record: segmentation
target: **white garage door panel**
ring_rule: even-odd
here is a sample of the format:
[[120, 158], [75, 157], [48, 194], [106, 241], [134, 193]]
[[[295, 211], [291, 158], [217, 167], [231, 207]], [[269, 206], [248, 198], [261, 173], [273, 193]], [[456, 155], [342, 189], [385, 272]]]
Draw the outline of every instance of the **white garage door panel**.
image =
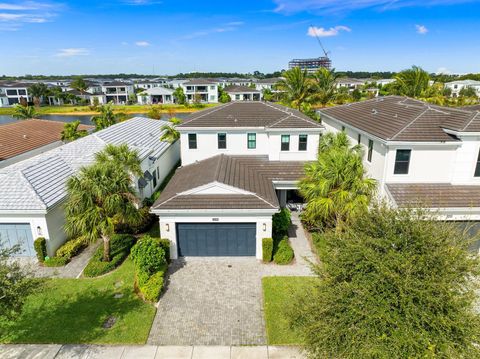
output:
[[34, 256], [35, 254], [33, 246], [33, 240], [31, 232], [30, 224], [26, 223], [24, 224], [0, 224], [0, 246], [6, 248], [10, 248], [18, 244], [20, 250], [15, 256]]

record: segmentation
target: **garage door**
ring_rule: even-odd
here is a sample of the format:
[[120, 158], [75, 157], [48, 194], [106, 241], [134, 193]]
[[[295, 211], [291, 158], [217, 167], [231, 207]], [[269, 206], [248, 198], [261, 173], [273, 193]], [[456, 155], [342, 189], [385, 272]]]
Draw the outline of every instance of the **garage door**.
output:
[[177, 226], [177, 239], [179, 251], [179, 256], [255, 256], [256, 250], [256, 223], [179, 223]]
[[0, 224], [0, 246], [10, 248], [18, 244], [20, 248], [20, 252], [15, 255], [17, 256], [34, 256], [35, 254], [33, 246], [33, 242], [30, 224]]

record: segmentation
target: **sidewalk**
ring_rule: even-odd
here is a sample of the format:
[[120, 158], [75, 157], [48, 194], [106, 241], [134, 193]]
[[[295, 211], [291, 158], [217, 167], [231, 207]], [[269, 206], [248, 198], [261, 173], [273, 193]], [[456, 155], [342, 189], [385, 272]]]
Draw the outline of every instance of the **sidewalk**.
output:
[[112, 346], [90, 345], [54, 345], [48, 344], [44, 345], [27, 344], [23, 345], [0, 345], [0, 359], [28, 358], [49, 359], [243, 359], [305, 359], [298, 348], [285, 346], [281, 347], [277, 346], [155, 346], [151, 345], [135, 346]]

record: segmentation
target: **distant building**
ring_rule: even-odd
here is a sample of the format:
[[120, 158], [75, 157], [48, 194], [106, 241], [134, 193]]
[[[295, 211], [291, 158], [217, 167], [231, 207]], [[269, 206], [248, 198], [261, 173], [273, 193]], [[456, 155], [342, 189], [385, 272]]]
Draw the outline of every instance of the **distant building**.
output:
[[173, 97], [174, 90], [163, 87], [154, 87], [141, 92], [141, 93], [137, 94], [137, 102], [142, 105], [149, 104], [170, 104], [174, 103], [174, 95]]
[[233, 85], [229, 86], [225, 86], [224, 90], [230, 97], [232, 101], [260, 101], [262, 97], [262, 93], [254, 88], [244, 86]]
[[107, 103], [112, 101], [116, 104], [123, 104], [127, 103], [129, 96], [130, 95], [135, 93], [133, 84], [120, 81], [114, 81], [105, 83], [101, 86], [102, 90], [102, 93], [105, 94], [105, 98]]
[[480, 97], [480, 81], [470, 80], [457, 80], [459, 81], [454, 81], [446, 83], [445, 84], [445, 88], [447, 88], [451, 89], [453, 98], [454, 97], [458, 97], [460, 95], [460, 91], [465, 88], [473, 88], [476, 92], [478, 97], [479, 95]]
[[282, 80], [282, 78], [272, 78], [260, 79], [255, 82], [256, 89], [259, 91], [268, 90], [274, 92], [278, 92], [275, 88], [275, 86], [278, 82]]
[[180, 85], [185, 93], [187, 101], [192, 102], [198, 101], [202, 103], [218, 103], [218, 87], [217, 83], [210, 80], [202, 79], [192, 79], [186, 82], [185, 82]]
[[317, 57], [319, 58], [301, 59], [294, 59], [289, 62], [289, 69], [296, 68], [294, 67], [299, 67], [303, 70], [307, 70], [308, 73], [315, 73], [318, 69], [322, 68], [331, 69], [331, 60], [327, 57]]

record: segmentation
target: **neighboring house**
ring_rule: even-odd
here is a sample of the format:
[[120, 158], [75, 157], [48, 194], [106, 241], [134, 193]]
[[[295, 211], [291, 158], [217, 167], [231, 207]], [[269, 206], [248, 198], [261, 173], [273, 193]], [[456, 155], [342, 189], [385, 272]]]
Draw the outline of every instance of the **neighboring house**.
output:
[[170, 144], [159, 140], [162, 135], [161, 127], [168, 122], [137, 117], [127, 121], [119, 123], [108, 128], [7, 167], [0, 169], [0, 237], [5, 246], [20, 245], [24, 256], [34, 256], [33, 240], [39, 236], [47, 238], [48, 256], [54, 255], [55, 250], [67, 239], [63, 229], [64, 221], [64, 213], [62, 205], [66, 198], [66, 181], [82, 167], [93, 163], [95, 153], [99, 152], [108, 144], [120, 145], [126, 143], [130, 148], [138, 151], [144, 175], [140, 178], [135, 178], [134, 182], [139, 198], [143, 199], [151, 196], [178, 161], [180, 152], [179, 143]]
[[378, 180], [380, 194], [398, 207], [419, 206], [438, 212], [439, 217], [451, 220], [480, 220], [480, 112], [472, 110], [436, 106], [413, 99], [396, 96], [390, 96], [319, 110], [323, 124], [329, 132], [345, 131], [355, 145], [359, 143], [364, 149], [364, 162], [368, 175]]
[[174, 95], [173, 97], [174, 90], [163, 87], [154, 87], [137, 94], [137, 102], [140, 104], [170, 104], [174, 103]]
[[125, 82], [119, 81], [113, 81], [111, 82], [107, 82], [101, 85], [101, 91], [105, 96], [105, 100], [107, 103], [112, 101], [116, 104], [126, 104], [130, 95], [135, 93], [133, 84]]
[[5, 96], [9, 106], [20, 103], [23, 98], [28, 102], [33, 101], [33, 97], [29, 96], [28, 90], [32, 85], [32, 83], [20, 82], [7, 82], [0, 85], [3, 89], [3, 93]]
[[360, 89], [366, 84], [364, 83], [370, 82], [366, 79], [362, 79], [346, 78], [340, 78], [336, 80], [336, 85], [337, 89], [343, 88], [347, 88], [349, 92], [353, 92], [356, 89]]
[[218, 103], [218, 85], [214, 81], [202, 79], [193, 79], [186, 82], [179, 84], [183, 89], [185, 95], [188, 102], [193, 102], [198, 101], [202, 103]]
[[224, 90], [230, 97], [232, 101], [260, 101], [262, 98], [262, 93], [254, 88], [243, 86], [235, 85], [225, 86]]
[[0, 107], [5, 107], [9, 106], [8, 97], [7, 99], [6, 93], [4, 88], [0, 87]]
[[261, 79], [256, 81], [255, 84], [256, 88], [258, 91], [269, 90], [272, 92], [278, 92], [275, 87], [278, 82], [282, 80], [282, 78], [268, 78], [266, 79]]
[[[45, 120], [32, 119], [0, 125], [0, 168], [5, 167], [47, 151], [63, 144], [61, 140], [61, 133], [65, 127], [63, 122]], [[89, 130], [93, 128], [92, 126], [80, 125], [78, 130]]]
[[160, 87], [162, 87], [167, 84], [167, 80], [165, 79], [152, 79], [150, 80], [139, 80], [135, 81], [134, 86], [135, 89], [142, 89], [146, 90], [155, 88]]
[[[90, 103], [92, 94], [88, 92], [82, 92], [74, 89], [70, 89], [70, 90], [63, 91], [63, 93], [72, 95], [74, 96], [80, 100], [82, 100], [87, 103]], [[48, 96], [48, 103], [51, 105], [61, 105], [66, 104], [64, 100], [55, 96]], [[74, 99], [73, 103], [76, 104], [79, 102], [75, 100]], [[70, 103], [72, 102], [68, 101], [66, 102]]]
[[181, 85], [190, 81], [186, 79], [173, 79], [167, 82], [167, 86], [171, 87], [175, 89], [183, 86]]
[[255, 256], [262, 259], [262, 238], [272, 237], [272, 215], [287, 204], [287, 200], [296, 196], [297, 183], [302, 177], [305, 162], [316, 159], [320, 135], [324, 129], [322, 125], [314, 121], [300, 112], [286, 107], [258, 102], [234, 102], [193, 114], [177, 127], [180, 133], [182, 166], [176, 173], [152, 208], [152, 212], [159, 216], [161, 236], [171, 241], [171, 257], [184, 256]]
[[243, 86], [248, 87], [255, 83], [255, 80], [251, 79], [241, 78], [223, 78], [221, 79], [217, 79], [216, 81], [219, 86], [224, 86], [222, 87], [231, 86]]
[[458, 97], [460, 95], [460, 91], [465, 88], [473, 88], [476, 92], [478, 97], [479, 95], [480, 97], [480, 81], [470, 80], [457, 80], [459, 81], [454, 81], [446, 83], [444, 84], [445, 88], [449, 88], [452, 92], [452, 96], [454, 97]]

